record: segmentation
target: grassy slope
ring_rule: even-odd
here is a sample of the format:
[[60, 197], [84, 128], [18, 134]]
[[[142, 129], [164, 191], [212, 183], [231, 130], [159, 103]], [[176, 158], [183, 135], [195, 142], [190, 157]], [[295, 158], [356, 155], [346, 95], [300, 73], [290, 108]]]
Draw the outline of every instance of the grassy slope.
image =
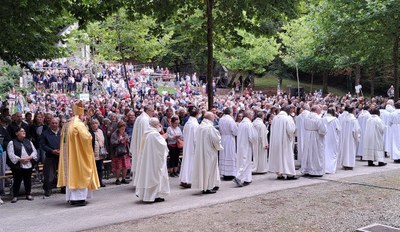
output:
[[[268, 77], [256, 78], [255, 79], [255, 88], [256, 90], [275, 89], [277, 88], [278, 82], [276, 78], [272, 76], [266, 76]], [[297, 88], [297, 81], [295, 80], [287, 79], [283, 79], [282, 85], [282, 89], [288, 90], [290, 86], [293, 88]], [[340, 89], [332, 87], [328, 87], [330, 92], [337, 95], [342, 96], [346, 94], [345, 90]], [[300, 87], [303, 87], [306, 93], [311, 91], [311, 84], [309, 83], [304, 83], [300, 82]], [[318, 85], [314, 84], [312, 89], [313, 93], [316, 90], [322, 89], [322, 85]]]

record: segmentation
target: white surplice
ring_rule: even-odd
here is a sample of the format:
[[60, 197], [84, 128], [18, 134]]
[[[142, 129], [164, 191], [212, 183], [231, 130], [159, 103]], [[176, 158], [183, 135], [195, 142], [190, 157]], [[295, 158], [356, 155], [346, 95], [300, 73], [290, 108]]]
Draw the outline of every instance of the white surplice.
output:
[[329, 114], [327, 114], [323, 119], [323, 121], [327, 128], [327, 133], [325, 137], [325, 173], [327, 173], [334, 174], [336, 171], [339, 153], [340, 137], [341, 128], [339, 120], [335, 117]]
[[364, 149], [365, 153], [363, 157], [364, 160], [382, 162], [384, 162], [384, 133], [385, 127], [386, 127], [381, 118], [377, 115], [371, 115], [366, 124]]
[[361, 132], [360, 142], [357, 149], [357, 156], [361, 156], [362, 158], [365, 154], [365, 149], [364, 151], [365, 144], [364, 146], [365, 140], [365, 133], [367, 120], [371, 117], [371, 114], [366, 110], [362, 110], [359, 115], [357, 119], [359, 123]]
[[390, 144], [391, 150], [389, 153], [391, 157], [391, 159], [396, 160], [400, 159], [400, 113], [400, 109], [396, 109], [391, 115], [390, 124], [389, 122], [391, 136], [390, 137], [391, 139]]
[[303, 151], [304, 143], [307, 141], [304, 141], [304, 135], [305, 131], [304, 126], [304, 120], [308, 115], [311, 112], [307, 110], [303, 110], [299, 115], [295, 117], [296, 130], [297, 140], [297, 160], [301, 162], [299, 163], [302, 163]]
[[324, 124], [321, 117], [314, 112], [310, 112], [304, 120], [304, 126], [305, 132], [303, 137], [305, 142], [303, 146], [303, 156], [301, 166], [301, 173], [305, 174], [316, 175], [321, 175], [325, 174], [324, 140], [327, 132], [326, 126]]
[[219, 129], [221, 136], [221, 143], [224, 148], [219, 155], [219, 165], [220, 175], [225, 176], [235, 176], [237, 172], [236, 169], [236, 158], [237, 160], [236, 151], [236, 145], [235, 136], [237, 136], [238, 127], [236, 123], [233, 118], [229, 115], [224, 115], [219, 121]]
[[194, 117], [190, 117], [186, 123], [183, 129], [183, 136], [184, 140], [183, 153], [182, 163], [180, 173], [180, 180], [182, 183], [191, 184], [192, 182], [192, 176], [194, 163], [195, 143], [195, 133], [199, 125], [198, 120]]
[[271, 172], [288, 175], [296, 175], [294, 157], [293, 145], [295, 137], [295, 131], [296, 129], [294, 121], [286, 112], [282, 111], [272, 120], [272, 123], [270, 133], [270, 147], [269, 154], [268, 171]]
[[246, 116], [241, 122], [238, 127], [237, 144], [237, 173], [236, 178], [243, 182], [252, 182], [252, 163], [253, 147], [257, 142], [258, 138], [257, 133], [251, 121]]
[[385, 129], [384, 136], [384, 151], [391, 155], [392, 151], [393, 131], [391, 126], [390, 125], [391, 120], [392, 116], [391, 116], [395, 109], [392, 105], [386, 105], [385, 109], [381, 109], [380, 112], [380, 116], [386, 127]]
[[204, 191], [213, 189], [215, 187], [220, 185], [220, 179], [218, 167], [218, 151], [222, 150], [223, 148], [221, 144], [221, 137], [219, 131], [214, 128], [213, 124], [214, 123], [207, 119], [203, 119], [196, 132], [195, 137], [195, 162], [193, 174], [192, 179], [192, 188], [199, 189]]
[[268, 170], [268, 149], [266, 149], [266, 146], [268, 146], [268, 140], [267, 136], [268, 134], [268, 130], [266, 126], [261, 118], [257, 118], [253, 121], [253, 125], [257, 132], [257, 142], [253, 144], [253, 165], [252, 172], [257, 173], [266, 173]]
[[166, 141], [160, 134], [156, 128], [150, 127], [145, 133], [143, 137], [143, 146], [142, 155], [139, 160], [140, 164], [140, 168], [136, 174], [137, 181], [136, 186], [136, 194], [140, 200], [147, 202], [153, 202], [157, 198], [162, 198], [169, 194], [170, 192], [169, 180], [166, 162], [168, 154], [168, 149]]
[[134, 182], [133, 180], [133, 185], [136, 186], [137, 180], [135, 173], [139, 171], [140, 167], [138, 164], [140, 163], [139, 159], [140, 159], [142, 147], [142, 139], [145, 132], [149, 129], [149, 125], [150, 117], [146, 112], [143, 112], [136, 120], [134, 126], [131, 139], [130, 148], [130, 153], [132, 156], [132, 162], [131, 169], [134, 176], [133, 175]]
[[344, 167], [355, 167], [355, 160], [357, 148], [360, 138], [360, 128], [359, 124], [357, 120], [353, 114], [348, 113], [341, 118], [341, 126], [342, 130], [340, 136], [340, 150], [338, 162]]

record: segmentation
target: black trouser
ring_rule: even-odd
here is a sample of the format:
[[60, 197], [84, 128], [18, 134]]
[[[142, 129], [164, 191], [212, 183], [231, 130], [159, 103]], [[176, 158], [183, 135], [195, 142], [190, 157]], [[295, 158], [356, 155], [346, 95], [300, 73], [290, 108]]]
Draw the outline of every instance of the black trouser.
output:
[[46, 156], [45, 160], [44, 161], [43, 172], [44, 178], [43, 185], [43, 189], [46, 191], [48, 191], [52, 189], [54, 185], [56, 177], [56, 174], [58, 166], [59, 157]]
[[169, 157], [168, 168], [173, 168], [178, 167], [179, 163], [179, 159], [180, 149], [177, 147], [168, 146], [169, 152]]
[[19, 193], [20, 187], [22, 180], [24, 181], [24, 184], [26, 195], [30, 195], [31, 193], [31, 184], [32, 168], [28, 169], [21, 169], [23, 168], [17, 169], [13, 168], [12, 170], [13, 178], [13, 197], [17, 197]]
[[96, 160], [96, 166], [98, 174], [100, 184], [104, 183], [102, 182], [103, 178], [103, 159], [99, 160]]

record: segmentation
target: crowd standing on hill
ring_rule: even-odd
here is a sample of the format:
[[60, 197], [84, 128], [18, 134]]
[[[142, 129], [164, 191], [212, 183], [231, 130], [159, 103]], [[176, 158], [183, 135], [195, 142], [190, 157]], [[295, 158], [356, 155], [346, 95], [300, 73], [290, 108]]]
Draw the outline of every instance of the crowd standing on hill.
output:
[[[296, 161], [300, 166], [300, 173], [312, 177], [320, 177], [326, 174], [334, 174], [338, 168], [354, 170], [356, 157], [368, 161], [368, 166], [385, 166], [384, 157], [389, 156], [396, 163], [400, 163], [400, 143], [398, 139], [400, 120], [400, 104], [387, 97], [364, 98], [348, 95], [344, 96], [309, 94], [299, 97], [292, 97], [283, 92], [272, 96], [245, 87], [242, 92], [234, 89], [227, 94], [215, 96], [214, 104], [209, 112], [203, 84], [199, 82], [195, 73], [181, 77], [177, 74], [170, 81], [175, 91], [171, 93], [160, 89], [162, 78], [171, 76], [167, 68], [143, 68], [136, 71], [132, 65], [127, 67], [127, 81], [122, 66], [118, 64], [104, 65], [94, 74], [71, 68], [67, 65], [44, 62], [34, 67], [43, 73], [34, 75], [35, 90], [25, 95], [12, 90], [7, 94], [7, 100], [2, 102], [0, 120], [0, 141], [3, 151], [0, 174], [4, 173], [7, 164], [13, 174], [13, 203], [17, 202], [21, 181], [24, 180], [26, 199], [32, 201], [30, 178], [33, 170], [39, 163], [43, 164], [43, 188], [45, 196], [50, 196], [58, 180], [58, 187], [66, 187], [67, 199], [72, 205], [84, 205], [89, 192], [81, 192], [85, 197], [74, 198], [74, 183], [61, 178], [66, 175], [65, 160], [61, 161], [61, 157], [70, 157], [75, 150], [68, 146], [67, 155], [61, 155], [60, 149], [66, 152], [63, 130], [71, 125], [71, 120], [80, 120], [86, 128], [91, 141], [85, 153], [89, 153], [88, 168], [95, 171], [97, 175], [91, 175], [92, 186], [81, 185], [78, 178], [85, 178], [85, 174], [77, 175], [79, 188], [92, 190], [105, 186], [103, 179], [103, 161], [110, 158], [116, 185], [127, 184], [132, 181], [139, 199], [148, 202], [161, 202], [169, 192], [169, 178], [180, 178], [180, 187], [198, 189], [204, 194], [212, 194], [218, 191], [221, 180], [232, 181], [241, 188], [252, 183], [252, 174], [276, 173], [278, 180], [295, 180], [299, 177], [296, 173]], [[81, 101], [81, 116], [77, 118], [74, 108], [82, 93], [89, 93], [90, 99]], [[0, 191], [4, 191], [4, 181], [0, 181]], [[130, 91], [133, 97], [131, 102]]]

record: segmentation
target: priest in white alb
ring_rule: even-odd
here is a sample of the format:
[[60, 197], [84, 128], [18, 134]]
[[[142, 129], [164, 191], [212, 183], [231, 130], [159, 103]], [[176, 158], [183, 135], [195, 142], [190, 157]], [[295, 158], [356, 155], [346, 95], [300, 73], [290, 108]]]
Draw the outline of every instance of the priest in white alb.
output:
[[357, 156], [362, 158], [365, 154], [364, 145], [364, 141], [366, 125], [367, 121], [370, 117], [371, 115], [368, 110], [369, 108], [368, 106], [364, 106], [363, 110], [360, 112], [357, 118], [358, 122], [359, 122], [361, 134], [360, 141], [359, 145], [357, 149]]
[[377, 166], [373, 163], [378, 161], [378, 166], [385, 166], [386, 164], [384, 161], [384, 135], [385, 125], [380, 117], [380, 112], [377, 108], [371, 111], [371, 115], [366, 124], [364, 149], [365, 153], [363, 159], [368, 161], [368, 166]]
[[395, 108], [396, 108], [391, 114], [390, 123], [389, 121], [390, 130], [389, 130], [392, 134], [390, 137], [390, 144], [391, 149], [390, 156], [392, 160], [396, 163], [400, 163], [400, 112], [400, 102], [396, 102], [395, 104]]
[[219, 166], [220, 174], [224, 180], [233, 180], [237, 173], [236, 168], [236, 162], [237, 158], [236, 153], [236, 143], [235, 138], [237, 135], [237, 129], [238, 131], [237, 125], [232, 116], [232, 112], [231, 108], [225, 108], [224, 111], [224, 115], [220, 118], [219, 123], [219, 129], [221, 136], [221, 143], [224, 148], [219, 155]]
[[223, 148], [221, 144], [221, 137], [219, 131], [215, 129], [213, 125], [214, 119], [214, 114], [211, 112], [206, 112], [201, 123], [198, 128], [195, 135], [195, 163], [194, 170], [192, 178], [192, 188], [201, 190], [203, 194], [212, 194], [218, 191], [220, 183], [220, 179], [218, 167], [218, 151], [222, 150]]
[[154, 107], [151, 105], [148, 105], [144, 106], [144, 112], [136, 119], [133, 130], [132, 134], [130, 147], [129, 151], [132, 156], [132, 165], [131, 165], [133, 176], [134, 182], [133, 180], [133, 185], [136, 186], [137, 179], [135, 173], [139, 171], [140, 168], [138, 164], [139, 164], [139, 160], [141, 153], [141, 146], [142, 138], [145, 132], [149, 127], [149, 121], [152, 116], [153, 118], [154, 112]]
[[327, 128], [327, 133], [325, 137], [325, 147], [324, 151], [325, 159], [325, 173], [332, 174], [336, 173], [340, 144], [340, 136], [341, 128], [339, 119], [335, 117], [335, 108], [329, 108], [323, 119], [324, 124]]
[[255, 173], [265, 173], [269, 170], [267, 168], [268, 158], [268, 130], [265, 124], [264, 123], [265, 113], [261, 111], [260, 110], [257, 114], [257, 118], [253, 121], [253, 125], [257, 132], [257, 141], [253, 146], [253, 165], [252, 172]]
[[388, 156], [392, 157], [393, 145], [393, 141], [397, 139], [393, 136], [393, 133], [396, 133], [391, 126], [392, 117], [392, 113], [395, 111], [394, 102], [392, 99], [389, 99], [386, 104], [385, 109], [381, 109], [380, 112], [380, 116], [386, 126], [384, 134], [384, 150], [388, 155]]
[[357, 148], [360, 140], [360, 127], [358, 122], [355, 116], [355, 108], [351, 106], [347, 106], [346, 109], [347, 114], [344, 115], [341, 119], [341, 129], [342, 127], [340, 138], [340, 150], [338, 164], [342, 166], [346, 170], [352, 170], [355, 166], [355, 160]]
[[295, 117], [296, 130], [297, 140], [297, 160], [300, 164], [301, 166], [302, 160], [301, 162], [303, 155], [303, 151], [304, 143], [306, 142], [304, 139], [304, 135], [305, 131], [304, 126], [304, 120], [310, 112], [310, 108], [308, 104], [304, 104], [301, 112], [298, 116]]
[[238, 127], [237, 146], [237, 174], [235, 178], [234, 177], [234, 182], [240, 187], [248, 185], [252, 182], [252, 162], [253, 150], [254, 146], [257, 142], [258, 138], [257, 137], [257, 132], [253, 126], [252, 121], [255, 113], [251, 110], [246, 110], [244, 113], [244, 118], [240, 123]]
[[287, 180], [293, 180], [297, 179], [296, 174], [294, 158], [294, 153], [293, 148], [295, 136], [295, 131], [296, 129], [294, 121], [291, 116], [287, 115], [290, 111], [290, 106], [285, 106], [280, 112], [272, 121], [271, 129], [269, 157], [268, 167], [268, 171], [272, 172], [277, 174], [277, 179], [281, 180], [285, 179], [284, 174]]
[[188, 109], [190, 116], [183, 129], [184, 146], [183, 147], [183, 155], [180, 173], [180, 176], [179, 176], [181, 184], [179, 185], [185, 188], [191, 188], [193, 170], [194, 166], [195, 142], [195, 134], [197, 129], [199, 125], [198, 121], [196, 117], [199, 113], [197, 108], [194, 106], [190, 106]]
[[327, 130], [325, 124], [320, 116], [321, 110], [320, 106], [316, 105], [311, 107], [311, 111], [308, 115], [304, 120], [304, 130], [305, 128], [304, 139], [305, 141], [303, 149], [303, 155], [301, 167], [301, 173], [307, 175], [317, 177], [322, 177], [325, 173], [324, 141]]
[[141, 200], [145, 202], [160, 202], [164, 201], [164, 197], [170, 193], [169, 179], [166, 162], [167, 162], [168, 150], [167, 144], [165, 138], [160, 133], [162, 126], [157, 118], [150, 118], [149, 123], [149, 127], [143, 136], [142, 140], [143, 140], [142, 156], [139, 160], [140, 169], [136, 173], [137, 180], [136, 187], [136, 194], [139, 198]]

